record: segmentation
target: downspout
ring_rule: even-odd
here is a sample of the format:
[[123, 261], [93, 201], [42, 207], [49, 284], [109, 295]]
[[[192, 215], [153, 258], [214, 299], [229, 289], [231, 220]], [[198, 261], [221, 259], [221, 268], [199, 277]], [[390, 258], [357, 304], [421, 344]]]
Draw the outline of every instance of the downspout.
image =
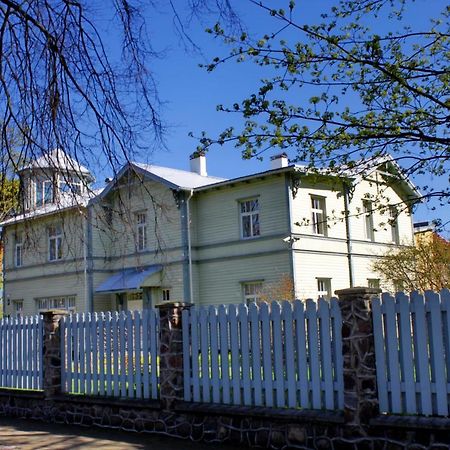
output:
[[93, 270], [92, 247], [92, 207], [88, 204], [86, 215], [84, 219], [84, 263], [85, 285], [85, 291], [86, 307], [87, 311], [92, 312], [94, 311], [93, 300]]
[[190, 302], [193, 303], [193, 283], [192, 266], [192, 262], [191, 239], [191, 233], [190, 226], [191, 222], [190, 209], [190, 201], [193, 195], [193, 190], [192, 188], [186, 202], [187, 225], [187, 229], [188, 251], [188, 256], [189, 278], [189, 284], [190, 298]]
[[354, 275], [353, 270], [352, 251], [352, 247], [351, 232], [349, 214], [349, 190], [348, 186], [344, 180], [343, 184], [344, 200], [344, 205], [345, 225], [346, 231], [347, 253], [348, 263], [349, 277], [349, 281], [350, 287], [354, 287]]

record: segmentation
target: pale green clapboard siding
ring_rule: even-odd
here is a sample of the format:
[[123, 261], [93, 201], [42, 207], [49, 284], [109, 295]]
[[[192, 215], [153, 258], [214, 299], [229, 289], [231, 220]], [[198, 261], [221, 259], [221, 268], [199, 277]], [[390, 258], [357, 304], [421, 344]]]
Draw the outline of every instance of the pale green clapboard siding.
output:
[[288, 232], [287, 201], [285, 176], [273, 176], [260, 180], [253, 180], [248, 183], [239, 183], [216, 190], [211, 190], [194, 195], [196, 206], [196, 220], [195, 227], [197, 231], [193, 244], [200, 246], [236, 240], [240, 240], [240, 227], [239, 200], [254, 197], [259, 197], [261, 236], [279, 233], [284, 233]]
[[61, 296], [76, 295], [76, 307], [77, 311], [86, 311], [85, 286], [84, 274], [80, 273], [79, 275], [72, 275], [46, 276], [39, 279], [31, 280], [22, 280], [13, 282], [6, 281], [4, 285], [5, 292], [5, 296], [10, 298], [11, 305], [5, 305], [7, 315], [12, 313], [12, 301], [20, 299], [24, 301], [24, 315], [33, 314], [37, 313], [37, 309], [36, 298]]
[[278, 282], [282, 276], [291, 274], [290, 255], [286, 249], [284, 252], [271, 255], [267, 255], [248, 257], [240, 257], [227, 260], [212, 261], [198, 265], [200, 290], [198, 304], [218, 304], [243, 303], [242, 282], [249, 281], [263, 280], [266, 284]]

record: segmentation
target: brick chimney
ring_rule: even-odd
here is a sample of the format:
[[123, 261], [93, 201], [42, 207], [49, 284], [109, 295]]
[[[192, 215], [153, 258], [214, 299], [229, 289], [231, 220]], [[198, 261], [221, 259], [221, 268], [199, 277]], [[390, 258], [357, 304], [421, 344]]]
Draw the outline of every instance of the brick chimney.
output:
[[204, 152], [194, 152], [190, 157], [190, 171], [198, 174], [202, 176], [207, 176], [206, 163], [206, 157]]
[[287, 154], [283, 152], [283, 153], [275, 155], [270, 158], [271, 164], [271, 169], [277, 169], [285, 167], [289, 166], [288, 165], [288, 159]]

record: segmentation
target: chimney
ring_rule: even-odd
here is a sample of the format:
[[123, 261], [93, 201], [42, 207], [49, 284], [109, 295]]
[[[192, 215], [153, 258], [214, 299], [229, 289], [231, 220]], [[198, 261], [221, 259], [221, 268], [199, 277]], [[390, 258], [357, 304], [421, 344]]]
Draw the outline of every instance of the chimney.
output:
[[198, 174], [202, 176], [207, 176], [206, 163], [206, 157], [204, 152], [198, 152], [198, 151], [193, 153], [190, 157], [190, 171]]
[[286, 167], [288, 166], [288, 159], [287, 154], [283, 152], [283, 153], [275, 155], [270, 158], [271, 164], [271, 170]]

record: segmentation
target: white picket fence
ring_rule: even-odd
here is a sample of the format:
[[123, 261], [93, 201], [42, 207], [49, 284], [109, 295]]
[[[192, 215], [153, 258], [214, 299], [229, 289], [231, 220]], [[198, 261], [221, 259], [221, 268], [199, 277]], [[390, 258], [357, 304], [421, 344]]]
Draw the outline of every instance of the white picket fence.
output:
[[63, 321], [61, 329], [62, 337], [61, 344], [62, 360], [62, 390], [71, 393], [93, 395], [103, 395], [127, 398], [157, 399], [159, 394], [158, 385], [158, 357], [159, 349], [158, 326], [159, 320], [157, 309], [140, 311], [75, 314], [66, 317]]
[[39, 315], [32, 317], [6, 318], [0, 321], [0, 388], [29, 389], [42, 389], [43, 370], [42, 369], [42, 350], [43, 330], [42, 319]]
[[429, 291], [424, 296], [414, 292], [408, 296], [403, 293], [397, 293], [395, 298], [388, 294], [383, 294], [381, 299], [375, 299], [372, 304], [376, 357], [377, 379], [380, 408], [382, 412], [405, 414], [414, 414], [448, 416], [450, 411], [450, 292], [444, 289], [440, 294]]
[[316, 302], [309, 300], [304, 303], [299, 301], [256, 305], [234, 305], [214, 307], [196, 307], [183, 311], [184, 396], [187, 401], [253, 406], [325, 409], [332, 410], [343, 408], [343, 373], [341, 331], [342, 320], [336, 298], [329, 302], [323, 299]]

